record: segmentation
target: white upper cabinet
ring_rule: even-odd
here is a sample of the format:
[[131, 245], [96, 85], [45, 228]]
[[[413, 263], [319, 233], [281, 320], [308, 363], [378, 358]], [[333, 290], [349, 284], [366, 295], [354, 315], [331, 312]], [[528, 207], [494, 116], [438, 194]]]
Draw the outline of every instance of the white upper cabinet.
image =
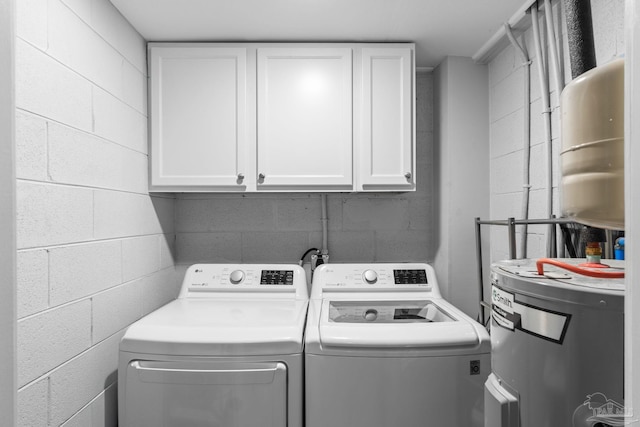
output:
[[362, 48], [362, 79], [360, 137], [358, 142], [359, 170], [358, 190], [391, 189], [415, 189], [415, 179], [414, 90], [413, 79], [414, 73], [412, 48]]
[[299, 186], [352, 189], [352, 50], [348, 48], [259, 48], [257, 53], [258, 63], [258, 92], [257, 155], [258, 188], [277, 186], [288, 187]]
[[245, 188], [247, 134], [246, 65], [247, 51], [243, 48], [207, 47], [152, 47], [148, 50], [150, 54], [151, 160], [151, 189], [179, 189], [184, 186], [203, 189], [225, 187], [240, 190]]
[[149, 48], [150, 89], [150, 187], [152, 191], [196, 192], [343, 191], [415, 191], [415, 104], [413, 44], [330, 43], [326, 44], [259, 43], [150, 43]]

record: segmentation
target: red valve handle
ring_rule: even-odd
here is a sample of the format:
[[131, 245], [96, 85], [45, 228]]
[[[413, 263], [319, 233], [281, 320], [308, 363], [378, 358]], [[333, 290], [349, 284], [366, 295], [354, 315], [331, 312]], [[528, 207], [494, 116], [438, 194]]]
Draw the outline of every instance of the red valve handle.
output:
[[550, 258], [542, 258], [537, 260], [536, 264], [537, 270], [539, 275], [544, 275], [544, 271], [543, 264], [548, 264], [556, 266], [573, 272], [579, 274], [592, 277], [613, 279], [624, 278], [624, 272], [616, 272], [593, 270], [583, 268]]

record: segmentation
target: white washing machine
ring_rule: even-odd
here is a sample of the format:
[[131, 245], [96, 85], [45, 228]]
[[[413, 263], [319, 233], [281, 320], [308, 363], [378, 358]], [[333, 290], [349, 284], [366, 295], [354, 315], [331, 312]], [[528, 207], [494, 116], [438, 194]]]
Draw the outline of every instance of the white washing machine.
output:
[[130, 326], [120, 344], [118, 379], [119, 411], [119, 427], [303, 427], [303, 338], [308, 301], [304, 269], [296, 265], [231, 265], [201, 264], [191, 266], [187, 271], [178, 299], [153, 312]]
[[441, 297], [433, 268], [422, 263], [326, 264], [315, 270], [307, 323], [305, 345], [305, 387], [306, 427], [351, 427], [428, 426], [466, 427], [483, 426], [483, 385], [490, 372], [490, 337], [483, 327]]

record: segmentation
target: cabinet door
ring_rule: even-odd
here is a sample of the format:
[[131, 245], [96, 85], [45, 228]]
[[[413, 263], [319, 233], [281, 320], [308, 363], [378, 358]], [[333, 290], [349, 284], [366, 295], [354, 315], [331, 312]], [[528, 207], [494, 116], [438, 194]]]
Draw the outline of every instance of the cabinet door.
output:
[[150, 48], [151, 162], [151, 189], [160, 189], [173, 186], [201, 188], [225, 186], [242, 191], [244, 185], [246, 132], [246, 48], [204, 47], [167, 47], [155, 46]]
[[339, 188], [352, 189], [352, 50], [348, 48], [328, 48], [307, 47], [303, 48], [258, 48], [258, 123], [257, 138], [258, 154], [257, 159], [258, 189], [289, 188]]
[[365, 190], [390, 188], [415, 189], [415, 152], [414, 123], [413, 62], [412, 48], [362, 48], [362, 91], [360, 140], [358, 145], [359, 159], [359, 187]]

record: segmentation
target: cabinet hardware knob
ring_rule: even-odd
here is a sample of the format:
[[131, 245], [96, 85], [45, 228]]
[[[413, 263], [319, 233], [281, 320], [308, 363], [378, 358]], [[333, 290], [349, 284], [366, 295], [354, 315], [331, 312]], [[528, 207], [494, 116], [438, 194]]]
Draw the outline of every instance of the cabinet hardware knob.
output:
[[240, 181], [244, 180], [245, 177], [243, 173], [239, 173], [237, 176], [238, 181]]
[[407, 180], [411, 180], [412, 176], [412, 173], [410, 172], [406, 172], [404, 175]]
[[259, 173], [258, 177], [260, 181], [263, 181], [265, 178], [266, 177], [265, 174], [261, 173]]

